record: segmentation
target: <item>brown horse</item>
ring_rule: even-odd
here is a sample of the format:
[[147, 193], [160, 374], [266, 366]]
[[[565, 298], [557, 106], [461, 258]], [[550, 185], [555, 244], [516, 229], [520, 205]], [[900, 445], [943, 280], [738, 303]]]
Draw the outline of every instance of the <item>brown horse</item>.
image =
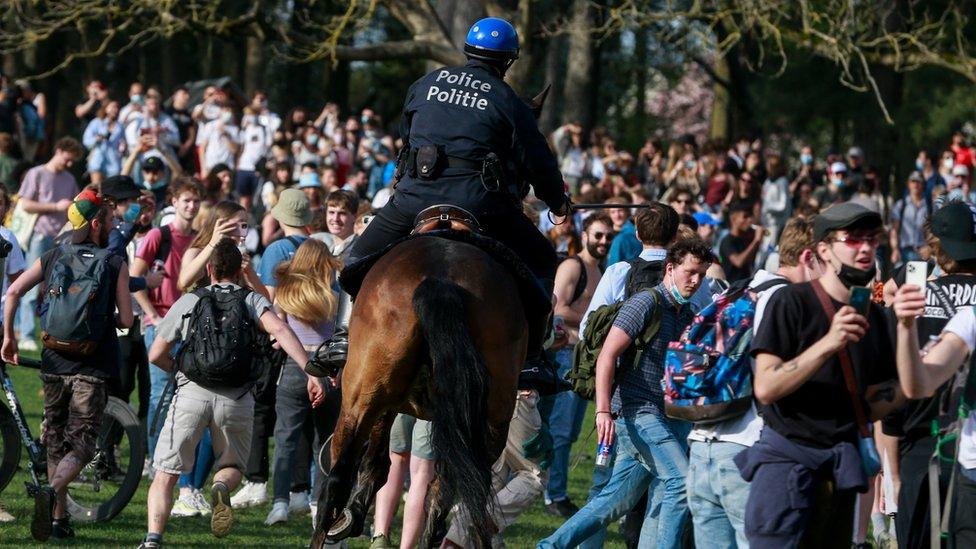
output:
[[514, 406], [519, 373], [528, 349], [528, 324], [516, 278], [488, 253], [470, 243], [433, 236], [424, 236], [403, 241], [377, 261], [363, 280], [350, 319], [348, 360], [342, 374], [342, 405], [331, 445], [331, 468], [318, 511], [311, 547], [362, 533], [365, 516], [379, 487], [385, 482], [390, 465], [388, 450], [391, 423], [397, 411], [432, 421], [432, 442], [436, 456], [435, 477], [427, 498], [427, 524], [421, 544], [423, 548], [444, 534], [447, 514], [457, 501], [470, 513], [479, 546], [488, 547], [495, 530], [489, 510], [493, 496], [489, 470], [503, 449]]

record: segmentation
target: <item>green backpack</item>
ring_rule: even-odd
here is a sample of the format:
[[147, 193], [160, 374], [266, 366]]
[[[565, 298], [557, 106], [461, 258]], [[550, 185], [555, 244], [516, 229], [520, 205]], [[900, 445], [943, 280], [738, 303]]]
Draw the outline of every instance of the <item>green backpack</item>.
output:
[[[565, 376], [572, 384], [574, 390], [582, 399], [591, 400], [595, 398], [596, 381], [595, 380], [597, 359], [607, 336], [619, 312], [626, 300], [618, 302], [601, 306], [589, 314], [585, 329], [574, 349], [572, 370]], [[654, 302], [651, 320], [631, 346], [618, 361], [617, 370], [618, 374], [623, 369], [635, 367], [639, 362], [644, 350], [657, 333], [660, 327], [663, 310], [660, 306], [661, 296], [655, 289], [647, 289]]]

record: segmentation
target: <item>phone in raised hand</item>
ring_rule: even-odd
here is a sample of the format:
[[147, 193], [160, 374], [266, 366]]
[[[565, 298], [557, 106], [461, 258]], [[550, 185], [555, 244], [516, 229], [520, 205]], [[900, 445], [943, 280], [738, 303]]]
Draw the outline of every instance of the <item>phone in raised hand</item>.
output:
[[911, 261], [906, 264], [906, 274], [905, 283], [909, 285], [913, 285], [918, 287], [924, 292], [926, 286], [927, 276], [927, 270], [928, 266], [926, 262], [922, 261]]
[[849, 301], [849, 305], [855, 309], [857, 313], [866, 316], [870, 305], [872, 294], [873, 293], [871, 289], [866, 287], [855, 286], [850, 289]]

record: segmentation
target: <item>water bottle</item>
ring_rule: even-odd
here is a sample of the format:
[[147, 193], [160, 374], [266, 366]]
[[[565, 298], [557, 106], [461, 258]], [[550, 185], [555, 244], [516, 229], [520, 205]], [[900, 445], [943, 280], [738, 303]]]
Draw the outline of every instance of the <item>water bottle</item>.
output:
[[609, 465], [614, 446], [613, 442], [609, 444], [599, 442], [595, 463], [599, 467], [606, 467]]

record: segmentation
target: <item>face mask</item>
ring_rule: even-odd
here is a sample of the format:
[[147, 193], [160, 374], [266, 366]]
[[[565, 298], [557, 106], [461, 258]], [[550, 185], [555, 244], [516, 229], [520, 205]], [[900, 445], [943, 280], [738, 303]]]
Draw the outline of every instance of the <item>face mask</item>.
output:
[[139, 94], [135, 94], [135, 95], [130, 96], [130, 101], [133, 103], [143, 104], [143, 96]]
[[369, 121], [370, 117], [366, 115], [362, 115], [361, 118], [361, 122], [362, 124], [366, 124]]
[[844, 187], [845, 185], [845, 181], [843, 178], [837, 177], [831, 177], [831, 183], [839, 187]]
[[920, 160], [916, 160], [915, 165], [917, 171], [923, 171], [924, 169], [924, 162]]
[[141, 205], [138, 203], [132, 203], [125, 212], [123, 216], [123, 220], [128, 223], [134, 223], [139, 216], [141, 212]]
[[691, 170], [695, 168], [695, 162], [690, 160], [685, 162], [685, 168], [689, 170]]
[[874, 264], [868, 271], [862, 270], [842, 263], [841, 270], [837, 273], [838, 277], [845, 287], [850, 288], [853, 286], [865, 286], [873, 280], [876, 272], [876, 267]]
[[954, 166], [954, 160], [950, 158], [946, 158], [948, 159], [943, 160], [942, 164], [945, 170], [951, 170]]
[[314, 134], [312, 134], [306, 137], [306, 143], [310, 146], [314, 146], [317, 144], [318, 140], [318, 135]]
[[684, 305], [690, 302], [690, 298], [684, 297], [678, 290], [674, 281], [673, 272], [671, 276], [672, 284], [670, 288], [670, 292], [671, 296], [675, 301], [679, 305]]
[[804, 153], [800, 155], [800, 159], [802, 164], [806, 166], [807, 165], [811, 165], [813, 160], [812, 155]]
[[225, 123], [231, 123], [233, 118], [232, 117], [232, 113], [228, 112], [224, 112], [222, 113], [221, 114], [221, 120]]

